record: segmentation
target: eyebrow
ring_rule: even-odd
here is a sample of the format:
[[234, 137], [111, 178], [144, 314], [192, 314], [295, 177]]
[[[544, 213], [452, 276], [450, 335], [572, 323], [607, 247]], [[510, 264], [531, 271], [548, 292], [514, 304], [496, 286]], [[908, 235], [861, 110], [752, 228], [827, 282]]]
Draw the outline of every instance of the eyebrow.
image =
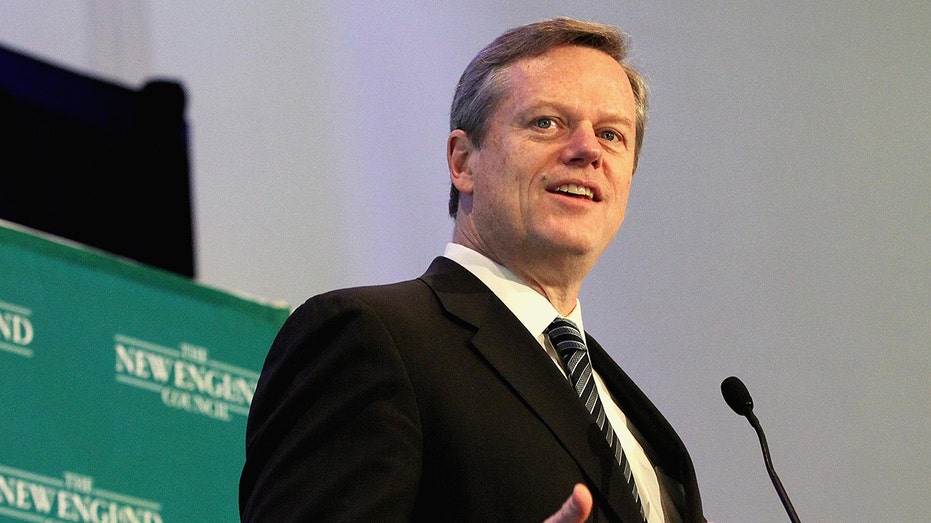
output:
[[[524, 115], [528, 115], [541, 110], [545, 111], [548, 107], [560, 112], [571, 112], [574, 110], [567, 104], [554, 99], [548, 99], [546, 100], [539, 100], [520, 111], [519, 114]], [[636, 129], [636, 118], [632, 118], [624, 115], [618, 110], [609, 110], [598, 119], [599, 122], [610, 122], [615, 125], [624, 126], [632, 129]]]
[[632, 119], [628, 117], [624, 116], [615, 116], [607, 118], [610, 121], [617, 122], [620, 126], [624, 126], [629, 128], [633, 130], [636, 128], [636, 119]]

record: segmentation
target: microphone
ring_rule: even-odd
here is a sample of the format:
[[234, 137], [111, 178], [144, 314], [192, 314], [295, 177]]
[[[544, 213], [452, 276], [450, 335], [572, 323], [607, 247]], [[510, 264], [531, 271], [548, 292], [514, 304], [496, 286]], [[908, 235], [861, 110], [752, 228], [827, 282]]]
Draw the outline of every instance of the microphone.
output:
[[743, 382], [734, 375], [725, 379], [721, 384], [722, 394], [726, 402], [734, 412], [741, 416], [745, 416], [757, 433], [761, 446], [766, 469], [781, 501], [792, 523], [800, 523], [798, 516], [772, 464], [769, 450], [763, 430], [756, 416], [752, 411], [753, 403], [751, 396]]

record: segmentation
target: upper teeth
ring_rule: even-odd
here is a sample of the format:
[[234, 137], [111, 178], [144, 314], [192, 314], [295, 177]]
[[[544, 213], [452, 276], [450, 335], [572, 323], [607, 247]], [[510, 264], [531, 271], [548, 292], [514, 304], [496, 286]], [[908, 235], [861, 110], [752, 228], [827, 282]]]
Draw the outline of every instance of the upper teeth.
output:
[[573, 184], [565, 184], [558, 187], [556, 191], [577, 195], [584, 196], [589, 199], [593, 199], [593, 192], [590, 188]]

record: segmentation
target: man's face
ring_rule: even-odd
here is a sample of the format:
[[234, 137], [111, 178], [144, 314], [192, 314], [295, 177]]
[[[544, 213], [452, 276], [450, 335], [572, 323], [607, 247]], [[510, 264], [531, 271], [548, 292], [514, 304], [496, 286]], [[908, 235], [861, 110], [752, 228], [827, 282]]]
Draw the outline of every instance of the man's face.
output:
[[505, 93], [488, 123], [484, 143], [469, 153], [465, 177], [459, 191], [470, 193], [476, 245], [487, 255], [511, 268], [520, 270], [522, 264], [582, 257], [592, 264], [612, 240], [624, 218], [634, 163], [636, 105], [630, 83], [622, 67], [612, 57], [591, 48], [564, 45], [533, 59], [522, 60], [508, 66]]

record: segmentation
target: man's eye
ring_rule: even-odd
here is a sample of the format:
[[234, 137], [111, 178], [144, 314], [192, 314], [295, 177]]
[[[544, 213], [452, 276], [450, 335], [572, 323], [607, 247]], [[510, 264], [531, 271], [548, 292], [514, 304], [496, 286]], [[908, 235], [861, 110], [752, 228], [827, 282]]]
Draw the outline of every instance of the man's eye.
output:
[[609, 130], [605, 130], [600, 133], [601, 138], [610, 141], [616, 141], [622, 139], [616, 132]]
[[555, 126], [555, 121], [551, 118], [546, 117], [544, 118], [539, 118], [534, 121], [534, 126], [541, 129], [549, 129]]

